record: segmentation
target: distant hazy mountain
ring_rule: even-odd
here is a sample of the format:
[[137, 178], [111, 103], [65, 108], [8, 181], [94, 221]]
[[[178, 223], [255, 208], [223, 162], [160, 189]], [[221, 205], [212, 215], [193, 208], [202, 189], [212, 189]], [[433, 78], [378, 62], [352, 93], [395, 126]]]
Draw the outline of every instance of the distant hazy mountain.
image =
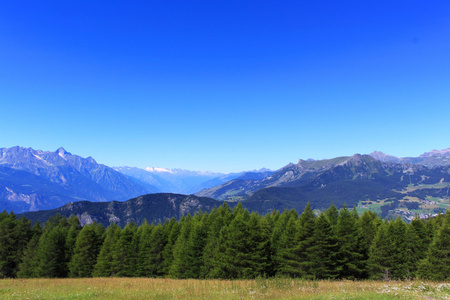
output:
[[70, 203], [59, 208], [45, 211], [31, 212], [24, 213], [20, 215], [26, 217], [34, 222], [39, 220], [42, 224], [51, 217], [59, 213], [63, 216], [68, 217], [72, 214], [76, 215], [80, 220], [83, 225], [96, 221], [107, 227], [112, 221], [123, 227], [131, 221], [140, 224], [145, 220], [149, 223], [157, 223], [162, 222], [173, 217], [177, 219], [189, 213], [194, 214], [201, 209], [202, 211], [207, 212], [216, 207], [220, 206], [223, 203], [213, 199], [200, 197], [176, 194], [161, 193], [141, 196], [124, 202], [119, 202], [115, 201], [98, 203], [85, 201]]
[[[157, 187], [162, 192], [190, 194], [197, 192], [203, 189], [215, 186], [231, 180], [243, 175], [246, 172], [223, 174], [225, 173], [219, 173], [199, 171], [193, 171], [177, 169], [154, 168], [150, 167], [143, 169], [132, 167], [115, 167], [114, 169], [127, 175]], [[268, 170], [263, 168], [262, 171], [254, 171], [255, 174], [262, 174]]]
[[20, 147], [0, 148], [0, 209], [14, 210], [16, 213], [25, 211], [55, 208], [69, 202], [82, 200], [97, 201], [125, 200], [131, 197], [159, 191], [158, 189], [148, 184], [142, 183], [95, 161], [92, 157], [84, 158], [70, 153], [61, 148], [54, 152], [38, 150]]
[[418, 157], [397, 157], [385, 154], [379, 151], [372, 152], [370, 155], [376, 159], [385, 162], [405, 163], [423, 165], [429, 167], [446, 166], [450, 165], [450, 148], [440, 150], [433, 150], [429, 152], [424, 153]]

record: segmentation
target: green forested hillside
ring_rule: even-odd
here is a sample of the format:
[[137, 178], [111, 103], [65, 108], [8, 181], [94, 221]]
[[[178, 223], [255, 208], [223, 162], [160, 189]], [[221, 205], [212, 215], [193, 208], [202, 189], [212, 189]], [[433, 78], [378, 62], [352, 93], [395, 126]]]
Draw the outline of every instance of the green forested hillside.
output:
[[139, 226], [132, 222], [121, 228], [114, 223], [106, 228], [95, 222], [82, 227], [76, 217], [65, 218], [60, 215], [50, 218], [41, 229], [40, 222], [31, 228], [31, 222], [23, 218], [18, 220], [13, 213], [0, 213], [0, 277], [94, 277], [125, 276], [187, 278], [221, 278], [228, 279], [282, 276], [323, 279], [393, 279], [424, 278], [448, 281], [450, 274], [450, 212], [426, 221], [415, 219], [409, 225], [401, 220], [383, 221], [373, 212], [365, 212], [362, 216], [344, 206], [340, 211], [333, 205], [320, 215], [315, 215], [308, 203], [300, 215], [294, 210], [290, 210], [263, 215], [251, 213], [239, 204], [232, 210], [226, 203], [208, 213], [199, 212], [194, 215], [187, 214], [178, 221], [173, 218], [157, 224], [144, 222]]
[[44, 211], [28, 212], [19, 215], [26, 217], [34, 222], [38, 221], [42, 223], [46, 222], [51, 217], [60, 214], [64, 217], [68, 217], [74, 215], [78, 217], [82, 225], [96, 222], [106, 226], [113, 222], [122, 227], [131, 222], [141, 224], [144, 220], [155, 223], [163, 222], [167, 219], [175, 218], [177, 220], [188, 213], [193, 214], [199, 210], [208, 211], [221, 205], [223, 203], [210, 198], [200, 197], [190, 195], [186, 195], [167, 193], [159, 193], [145, 195], [122, 202], [117, 201], [105, 202], [93, 202], [85, 201], [73, 202], [56, 209]]

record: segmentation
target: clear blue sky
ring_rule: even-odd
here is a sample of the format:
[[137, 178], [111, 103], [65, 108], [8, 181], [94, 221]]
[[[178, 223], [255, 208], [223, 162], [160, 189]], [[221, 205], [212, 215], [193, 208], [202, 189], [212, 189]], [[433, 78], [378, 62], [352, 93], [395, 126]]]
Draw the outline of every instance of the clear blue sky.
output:
[[450, 147], [450, 1], [119, 1], [29, 1], [3, 1], [0, 10], [0, 147], [22, 146], [54, 151], [61, 146], [75, 154], [94, 157], [98, 162], [113, 166], [124, 165], [142, 167], [151, 166], [230, 172], [266, 167], [276, 169], [302, 158], [320, 159], [378, 150], [397, 156], [416, 156], [426, 151]]

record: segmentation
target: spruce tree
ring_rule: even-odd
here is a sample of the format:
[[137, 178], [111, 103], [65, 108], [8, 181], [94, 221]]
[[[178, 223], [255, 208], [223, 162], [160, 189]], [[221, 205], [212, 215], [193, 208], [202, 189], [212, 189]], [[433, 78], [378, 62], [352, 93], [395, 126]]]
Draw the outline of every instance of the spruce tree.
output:
[[310, 248], [312, 247], [315, 222], [315, 217], [313, 212], [309, 203], [308, 203], [300, 217], [296, 220], [295, 225], [290, 219], [287, 225], [287, 230], [282, 238], [280, 251], [276, 255], [279, 266], [279, 273], [295, 277], [311, 278], [312, 274], [311, 270], [312, 264]]
[[105, 230], [105, 238], [101, 247], [100, 252], [97, 258], [97, 261], [94, 267], [93, 273], [93, 277], [109, 277], [114, 275], [113, 263], [114, 253], [115, 248], [120, 236], [121, 229], [114, 222]]
[[174, 245], [173, 250], [173, 260], [170, 266], [168, 275], [173, 278], [186, 278], [186, 273], [190, 264], [187, 251], [186, 252], [187, 248], [192, 225], [192, 218], [189, 213], [183, 220], [180, 225], [180, 232]]
[[136, 243], [134, 243], [137, 230], [136, 223], [131, 222], [124, 227], [124, 228], [120, 233], [119, 237], [113, 248], [112, 263], [113, 275], [120, 277], [130, 277], [135, 276], [135, 267], [137, 260], [137, 254]]
[[218, 209], [214, 209], [209, 213], [210, 224], [207, 235], [206, 243], [203, 252], [202, 257], [203, 263], [200, 269], [200, 278], [211, 278], [215, 276], [214, 271], [217, 265], [216, 259], [218, 255], [218, 248], [220, 233], [222, 229], [230, 224], [232, 219], [232, 212], [230, 208], [227, 203], [223, 203]]
[[264, 255], [264, 250], [255, 246], [259, 239], [259, 233], [255, 232], [253, 224], [256, 217], [251, 217], [247, 210], [239, 210], [229, 226], [225, 226], [221, 231], [218, 246], [218, 250], [216, 253], [216, 267], [213, 272], [213, 276], [217, 278], [235, 279], [254, 278], [262, 274], [264, 267], [264, 261], [268, 260]]
[[335, 233], [339, 248], [335, 256], [336, 262], [336, 270], [339, 278], [344, 279], [355, 279], [360, 278], [362, 271], [361, 266], [363, 257], [361, 253], [359, 253], [358, 236], [358, 228], [357, 224], [358, 220], [357, 215], [354, 211], [349, 211], [345, 205], [339, 212], [337, 223], [335, 227]]
[[434, 237], [432, 242], [427, 253], [426, 258], [420, 265], [419, 273], [421, 276], [429, 279], [442, 281], [450, 279], [450, 210], [446, 211], [445, 218], [442, 223]]
[[149, 257], [151, 244], [150, 240], [151, 234], [154, 228], [154, 225], [149, 225], [146, 220], [141, 225], [138, 230], [139, 238], [138, 258], [137, 269], [137, 274], [140, 276], [147, 277], [151, 275], [149, 269], [147, 262], [147, 258]]
[[208, 236], [209, 222], [210, 219], [208, 214], [203, 214], [200, 220], [196, 220], [193, 224], [190, 234], [188, 242], [186, 246], [186, 254], [187, 258], [186, 264], [187, 264], [185, 276], [187, 278], [201, 278], [201, 271], [203, 267], [203, 251], [207, 241]]
[[165, 275], [164, 268], [164, 250], [168, 240], [168, 237], [165, 232], [163, 224], [157, 224], [151, 232], [149, 242], [148, 240], [149, 249], [142, 254], [143, 263], [145, 264], [144, 271], [145, 272], [144, 276], [159, 277]]
[[312, 277], [318, 279], [332, 279], [336, 277], [335, 264], [334, 258], [338, 248], [338, 244], [335, 238], [331, 224], [326, 215], [322, 213], [316, 220], [315, 224], [314, 233], [312, 237], [312, 244], [310, 248], [310, 252], [311, 268], [310, 272]]
[[376, 213], [369, 211], [365, 211], [362, 215], [359, 220], [358, 229], [358, 235], [359, 251], [362, 255], [361, 262], [362, 263], [361, 268], [362, 272], [360, 277], [365, 279], [369, 277], [368, 268], [368, 261], [370, 253], [370, 246], [371, 246], [381, 222], [381, 218], [378, 217]]
[[164, 226], [165, 232], [166, 237], [167, 235], [167, 240], [163, 252], [163, 264], [162, 262], [163, 270], [163, 274], [168, 276], [171, 265], [173, 261], [173, 250], [176, 241], [180, 232], [180, 222], [183, 222], [184, 218], [183, 216], [178, 223], [173, 217], [167, 224], [166, 222]]
[[391, 235], [391, 249], [390, 249], [392, 258], [391, 273], [391, 279], [407, 279], [411, 277], [411, 272], [409, 267], [408, 254], [407, 232], [407, 228], [405, 223], [404, 223], [399, 216], [395, 221], [391, 222], [388, 229], [388, 234]]
[[414, 278], [418, 275], [417, 271], [420, 261], [426, 257], [427, 252], [430, 242], [429, 236], [424, 222], [416, 217], [407, 228], [406, 235], [406, 243], [405, 256], [408, 273], [407, 275], [407, 279]]
[[312, 210], [309, 201], [303, 212], [299, 218], [299, 228], [297, 232], [296, 245], [292, 250], [297, 258], [298, 264], [298, 274], [297, 276], [305, 278], [312, 278], [313, 275], [311, 270], [313, 266], [311, 256], [312, 253], [311, 248], [313, 245], [313, 238], [315, 226], [315, 216]]
[[86, 224], [82, 229], [78, 235], [76, 239], [75, 246], [71, 260], [69, 264], [69, 277], [92, 277], [93, 272], [101, 246], [102, 238], [98, 233], [95, 227], [102, 225], [94, 224]]
[[67, 228], [66, 224], [59, 224], [55, 226], [51, 226], [44, 230], [39, 242], [39, 251], [37, 254], [39, 258], [37, 269], [37, 274], [39, 277], [52, 278], [63, 278], [68, 276], [68, 268], [66, 258], [66, 242]]
[[367, 262], [367, 267], [370, 278], [375, 279], [389, 279], [392, 264], [391, 249], [391, 236], [389, 236], [388, 231], [389, 224], [387, 220], [379, 226], [371, 246], [369, 250], [369, 258]]
[[339, 211], [338, 210], [334, 204], [331, 204], [329, 208], [325, 211], [325, 215], [328, 219], [332, 227], [336, 226], [338, 219], [339, 215]]
[[22, 255], [18, 270], [17, 277], [22, 278], [33, 278], [38, 276], [37, 268], [39, 261], [38, 251], [39, 249], [39, 241], [42, 234], [42, 229], [40, 224], [38, 220], [32, 229], [32, 237], [28, 243]]
[[299, 227], [297, 219], [291, 217], [287, 219], [287, 222], [283, 232], [282, 233], [277, 244], [277, 248], [275, 249], [274, 258], [276, 270], [276, 274], [281, 275], [293, 277], [299, 276], [298, 272], [299, 268], [298, 258], [292, 250], [296, 247], [297, 243], [296, 237], [298, 236], [298, 231]]
[[15, 277], [18, 270], [18, 268], [23, 252], [32, 236], [31, 222], [25, 218], [17, 219], [13, 212], [9, 214], [4, 211], [0, 216], [0, 278], [11, 277], [9, 278]]

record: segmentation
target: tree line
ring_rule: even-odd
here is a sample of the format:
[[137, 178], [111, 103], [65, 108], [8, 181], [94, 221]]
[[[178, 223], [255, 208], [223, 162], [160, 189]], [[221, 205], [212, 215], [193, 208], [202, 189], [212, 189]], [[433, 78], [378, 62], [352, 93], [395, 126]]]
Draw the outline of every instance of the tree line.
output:
[[201, 212], [184, 216], [178, 221], [173, 218], [159, 224], [149, 224], [145, 222], [139, 226], [131, 222], [122, 229], [114, 223], [106, 228], [96, 223], [81, 226], [77, 217], [64, 218], [59, 215], [51, 218], [42, 226], [38, 223], [32, 226], [31, 221], [3, 211], [0, 215], [0, 278], [107, 277], [113, 276], [130, 277], [208, 278], [235, 279], [280, 276], [299, 277], [307, 279], [404, 279], [423, 278], [435, 280], [448, 280], [450, 276], [450, 212], [427, 221], [416, 219], [408, 224], [398, 218], [394, 220], [383, 220], [373, 212], [365, 211], [360, 217], [357, 212], [344, 206], [339, 210], [332, 204], [327, 210], [316, 215], [308, 204], [300, 215], [294, 210], [281, 212], [275, 211], [264, 216], [250, 212], [238, 204], [233, 210], [226, 203], [208, 213]]

